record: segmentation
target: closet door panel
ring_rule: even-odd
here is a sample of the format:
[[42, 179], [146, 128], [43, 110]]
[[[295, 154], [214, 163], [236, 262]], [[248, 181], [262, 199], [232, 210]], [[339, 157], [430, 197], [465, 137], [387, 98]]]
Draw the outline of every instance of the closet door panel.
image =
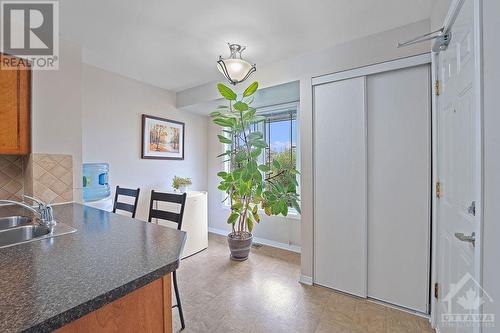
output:
[[368, 296], [397, 305], [422, 312], [427, 312], [429, 289], [429, 248], [431, 175], [430, 170], [430, 70], [428, 65], [372, 75], [367, 78], [368, 156]]
[[315, 212], [314, 221], [314, 283], [363, 297], [366, 295], [367, 260], [366, 253], [366, 148], [365, 111], [365, 78], [361, 77], [314, 86], [314, 156], [315, 160], [314, 189]]

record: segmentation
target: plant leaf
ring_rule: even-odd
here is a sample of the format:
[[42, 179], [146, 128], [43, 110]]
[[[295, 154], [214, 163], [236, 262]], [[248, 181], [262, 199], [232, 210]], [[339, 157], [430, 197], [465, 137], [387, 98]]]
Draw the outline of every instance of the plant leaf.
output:
[[247, 165], [247, 170], [249, 173], [253, 173], [253, 172], [257, 171], [257, 164], [256, 162], [252, 160], [253, 161], [249, 161]]
[[238, 115], [231, 112], [227, 112], [225, 111], [220, 113], [220, 117], [227, 118], [238, 118]]
[[283, 200], [280, 204], [281, 208], [281, 213], [283, 216], [287, 216], [288, 214], [288, 207], [287, 202]]
[[233, 105], [234, 109], [238, 110], [239, 111], [245, 111], [249, 109], [247, 108], [249, 108], [247, 104], [240, 101], [237, 102]]
[[231, 207], [232, 210], [235, 211], [233, 210], [239, 211], [243, 208], [243, 204], [242, 203], [238, 201], [239, 202], [234, 203]]
[[261, 140], [254, 140], [256, 141], [252, 141], [252, 145], [257, 148], [265, 148], [267, 147], [267, 143], [265, 141]]
[[249, 141], [260, 139], [264, 138], [263, 137], [263, 134], [261, 132], [257, 131], [253, 132], [251, 132], [247, 137]]
[[236, 154], [236, 162], [240, 163], [240, 162], [244, 161], [247, 157], [245, 152], [243, 151], [241, 151]]
[[254, 226], [252, 216], [250, 215], [249, 214], [246, 220], [247, 224], [247, 225], [249, 232], [252, 232]]
[[218, 158], [221, 157], [228, 155], [232, 154], [231, 153], [231, 150], [226, 150], [224, 153], [220, 154], [217, 156]]
[[257, 183], [261, 183], [263, 179], [262, 175], [257, 169], [253, 174], [253, 178]]
[[261, 220], [260, 215], [256, 212], [257, 213], [253, 213], [254, 218], [257, 223], [259, 223]]
[[264, 165], [260, 165], [259, 164], [258, 169], [263, 172], [267, 172], [271, 171], [271, 169], [268, 165], [262, 164]]
[[243, 93], [244, 98], [245, 97], [248, 97], [252, 95], [257, 91], [258, 87], [258, 82], [255, 81], [250, 85], [247, 87]]
[[300, 206], [297, 201], [298, 200], [293, 200], [291, 201], [293, 208], [299, 213], [297, 214], [301, 214], [301, 210]]
[[216, 118], [212, 120], [214, 121], [213, 122], [218, 125], [224, 127], [230, 127], [231, 125], [226, 119], [220, 118]]
[[223, 97], [228, 100], [236, 100], [237, 96], [235, 92], [233, 91], [228, 87], [221, 83], [217, 83], [217, 88], [222, 97]]
[[229, 187], [229, 185], [227, 183], [223, 182], [224, 183], [220, 183], [217, 188], [222, 191], [227, 191]]
[[239, 216], [239, 214], [237, 213], [232, 213], [229, 217], [227, 221], [228, 224], [232, 224], [234, 225]]
[[261, 148], [257, 148], [255, 149], [251, 152], [251, 156], [252, 158], [256, 158], [260, 156], [262, 152], [262, 149]]
[[226, 144], [231, 144], [232, 142], [232, 140], [222, 135], [218, 135], [219, 142]]
[[253, 108], [249, 108], [247, 112], [243, 115], [243, 119], [248, 120], [252, 118], [255, 114], [257, 110]]

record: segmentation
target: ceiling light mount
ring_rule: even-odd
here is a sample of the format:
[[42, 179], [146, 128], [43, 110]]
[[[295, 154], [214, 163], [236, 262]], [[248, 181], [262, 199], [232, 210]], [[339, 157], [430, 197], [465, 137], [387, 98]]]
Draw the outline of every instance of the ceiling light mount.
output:
[[247, 48], [238, 44], [228, 43], [228, 46], [230, 50], [230, 56], [224, 59], [221, 55], [217, 63], [217, 68], [226, 78], [233, 86], [244, 81], [254, 72], [256, 71], [256, 65], [249, 62], [243, 59], [241, 54]]

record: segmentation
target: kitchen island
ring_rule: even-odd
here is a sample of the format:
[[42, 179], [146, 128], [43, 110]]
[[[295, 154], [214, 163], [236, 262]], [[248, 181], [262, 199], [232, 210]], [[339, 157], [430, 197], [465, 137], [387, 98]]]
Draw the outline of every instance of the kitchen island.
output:
[[[74, 233], [0, 249], [0, 332], [47, 332], [58, 330], [62, 332], [80, 331], [99, 332], [127, 331], [172, 332], [170, 273], [178, 268], [186, 236], [183, 232], [74, 203], [54, 206], [54, 216], [57, 221], [72, 226], [78, 230]], [[31, 216], [30, 212], [16, 206], [0, 206], [0, 216], [11, 216], [16, 215]]]

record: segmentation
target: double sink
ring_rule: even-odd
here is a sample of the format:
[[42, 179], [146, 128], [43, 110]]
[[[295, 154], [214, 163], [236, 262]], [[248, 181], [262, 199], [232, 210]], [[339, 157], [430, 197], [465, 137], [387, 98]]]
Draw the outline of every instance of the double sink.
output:
[[44, 226], [33, 222], [33, 218], [24, 216], [11, 216], [9, 217], [0, 217], [0, 248], [3, 248], [25, 243], [54, 237], [75, 232], [75, 229], [64, 224], [58, 223], [52, 226]]

